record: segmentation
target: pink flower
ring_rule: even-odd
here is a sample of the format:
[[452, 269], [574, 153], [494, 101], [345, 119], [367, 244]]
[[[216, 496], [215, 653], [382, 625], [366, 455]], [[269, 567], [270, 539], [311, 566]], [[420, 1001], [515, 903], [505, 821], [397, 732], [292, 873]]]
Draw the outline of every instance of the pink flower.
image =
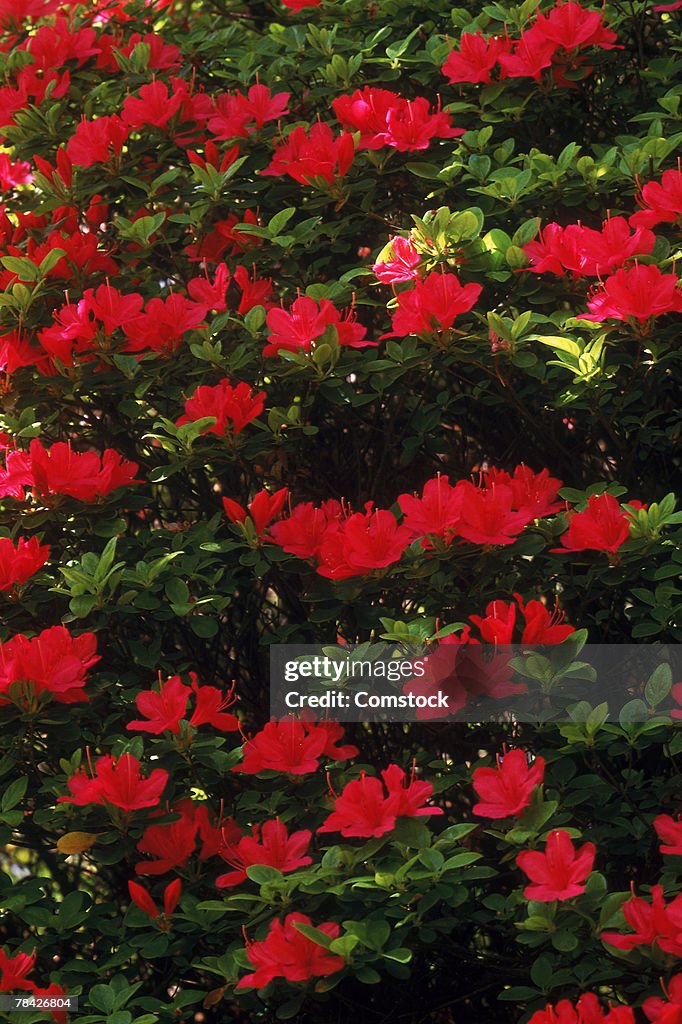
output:
[[394, 236], [391, 240], [391, 247], [389, 257], [375, 263], [372, 268], [376, 276], [382, 283], [391, 284], [413, 280], [417, 277], [420, 260], [420, 255], [409, 239], [399, 236]]

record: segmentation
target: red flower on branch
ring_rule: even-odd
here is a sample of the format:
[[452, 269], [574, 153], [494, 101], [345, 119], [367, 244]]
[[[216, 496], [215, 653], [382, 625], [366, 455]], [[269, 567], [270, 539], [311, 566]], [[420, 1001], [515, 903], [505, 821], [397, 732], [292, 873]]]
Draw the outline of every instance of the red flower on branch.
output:
[[58, 802], [69, 802], [81, 807], [92, 804], [103, 805], [108, 804], [128, 812], [140, 809], [157, 806], [168, 779], [168, 773], [162, 768], [153, 769], [148, 778], [141, 776], [140, 763], [132, 754], [124, 753], [118, 759], [109, 754], [99, 757], [90, 777], [82, 766], [74, 776], [67, 781], [71, 795], [58, 797]]
[[[153, 919], [161, 918], [161, 914], [149, 892], [137, 882], [130, 880], [128, 886], [130, 897], [136, 906]], [[178, 877], [165, 887], [163, 899], [163, 917], [169, 920], [178, 904], [182, 888], [182, 881]]]
[[101, 457], [95, 452], [76, 453], [71, 447], [70, 443], [58, 442], [46, 449], [37, 437], [30, 442], [30, 454], [34, 493], [44, 497], [59, 494], [70, 496], [78, 500], [89, 502], [106, 496], [118, 488], [144, 482], [134, 476], [138, 469], [138, 464], [124, 459], [114, 449], [106, 449]]
[[634, 895], [634, 887], [632, 897], [622, 905], [622, 911], [627, 923], [633, 930], [632, 935], [609, 931], [601, 933], [602, 941], [624, 951], [629, 951], [640, 945], [657, 946], [663, 951], [677, 957], [682, 957], [682, 893], [676, 897], [666, 906], [662, 885], [654, 885], [651, 890], [651, 903]]
[[28, 540], [22, 537], [18, 539], [16, 547], [10, 539], [2, 537], [0, 541], [0, 591], [7, 590], [16, 585], [22, 585], [36, 573], [46, 562], [50, 555], [50, 549], [48, 545], [41, 546], [37, 538], [33, 537]]
[[27, 980], [27, 976], [34, 967], [36, 959], [36, 953], [28, 954], [18, 952], [13, 956], [8, 956], [0, 947], [0, 992], [11, 992], [17, 990], [33, 990], [35, 986], [33, 982]]
[[81, 120], [66, 146], [66, 154], [71, 162], [75, 165], [86, 168], [98, 163], [108, 163], [112, 156], [119, 156], [129, 135], [129, 127], [117, 115], [97, 117], [91, 121]]
[[[314, 977], [326, 977], [345, 968], [345, 960], [340, 956], [331, 953], [320, 944], [308, 938], [296, 928], [296, 923], [312, 927], [312, 920], [302, 913], [292, 913], [287, 915], [283, 923], [276, 919], [271, 922], [268, 934], [263, 941], [247, 942], [247, 954], [250, 964], [257, 969], [241, 979], [235, 988], [265, 988], [273, 979], [281, 977], [290, 982], [299, 983]], [[330, 922], [314, 926], [331, 940], [340, 935], [340, 925]]]
[[451, 84], [464, 83], [476, 84], [481, 83], [489, 84], [492, 80], [491, 72], [497, 63], [501, 53], [511, 51], [511, 40], [503, 37], [486, 37], [480, 32], [474, 34], [462, 33], [459, 50], [452, 50], [441, 69]]
[[[630, 224], [634, 227], [652, 228], [661, 223], [671, 223], [682, 222], [682, 169], [670, 169], [663, 172], [660, 183], [655, 181], [649, 182], [643, 186], [637, 197], [637, 202], [643, 208], [630, 217]], [[653, 8], [658, 11], [664, 8]]]
[[481, 767], [474, 770], [473, 777], [473, 786], [480, 799], [471, 810], [478, 816], [496, 819], [520, 815], [530, 803], [533, 790], [543, 782], [545, 763], [543, 757], [538, 757], [529, 765], [526, 751], [515, 748], [506, 753], [502, 758], [498, 757], [496, 767]]
[[464, 134], [466, 130], [452, 127], [449, 114], [438, 109], [432, 113], [429, 101], [422, 96], [410, 101], [388, 90], [366, 85], [362, 90], [358, 89], [351, 94], [343, 94], [332, 101], [333, 110], [344, 128], [361, 133], [360, 147], [375, 150], [384, 146], [390, 146], [401, 152], [426, 149], [434, 138], [454, 138]]
[[282, 351], [301, 352], [311, 352], [315, 342], [322, 338], [328, 328], [333, 328], [339, 346], [357, 348], [373, 346], [377, 344], [365, 340], [366, 328], [354, 322], [354, 313], [350, 310], [339, 312], [330, 300], [322, 299], [317, 301], [307, 296], [299, 296], [292, 304], [290, 311], [280, 308], [273, 308], [268, 312], [266, 321], [270, 334], [267, 344], [263, 351], [264, 356], [276, 356]]
[[643, 1004], [642, 1008], [648, 1020], [657, 1024], [682, 1024], [682, 974], [676, 974], [664, 987], [666, 1000], [656, 997], [650, 997]]
[[598, 288], [593, 291], [587, 304], [591, 314], [581, 315], [581, 319], [597, 322], [613, 319], [623, 321], [636, 321], [641, 324], [653, 318], [672, 312], [682, 312], [682, 291], [678, 277], [674, 274], [663, 274], [656, 265], [636, 265], [619, 269]]
[[660, 845], [660, 853], [666, 855], [677, 855], [682, 856], [682, 820], [673, 818], [669, 815], [659, 815], [654, 820], [654, 828], [659, 838], [664, 845]]
[[97, 639], [95, 633], [84, 633], [74, 638], [62, 625], [50, 627], [31, 639], [21, 634], [0, 645], [0, 704], [13, 703], [25, 710], [35, 710], [49, 699], [64, 704], [88, 701], [88, 696], [82, 691], [87, 681], [87, 671], [101, 659], [96, 655]]
[[405, 238], [401, 236], [394, 236], [391, 240], [390, 253], [387, 258], [375, 263], [372, 268], [376, 276], [382, 283], [391, 284], [415, 280], [418, 275], [418, 269], [421, 257], [409, 238]]
[[561, 548], [550, 549], [556, 553], [563, 553], [569, 551], [595, 550], [615, 554], [628, 538], [630, 529], [630, 518], [622, 509], [616, 498], [609, 494], [589, 496], [587, 509], [582, 512], [573, 512], [568, 515], [569, 528], [560, 536]]
[[472, 282], [463, 286], [455, 275], [434, 271], [421, 280], [416, 280], [414, 288], [401, 292], [397, 297], [397, 309], [392, 315], [392, 331], [383, 337], [397, 336], [402, 337], [411, 334], [428, 335], [450, 329], [459, 315], [470, 310], [476, 303], [482, 291], [482, 287]]
[[355, 153], [355, 146], [352, 134], [343, 132], [336, 138], [329, 125], [318, 122], [312, 125], [308, 132], [301, 126], [294, 128], [282, 142], [276, 147], [270, 165], [260, 173], [264, 175], [275, 176], [288, 175], [301, 184], [314, 184], [317, 178], [330, 186], [346, 175], [353, 161]]
[[216, 878], [216, 885], [220, 888], [230, 888], [247, 880], [246, 868], [255, 865], [267, 865], [284, 873], [296, 870], [312, 863], [312, 858], [305, 855], [313, 834], [308, 830], [300, 830], [289, 835], [286, 825], [278, 819], [267, 821], [261, 826], [253, 826], [253, 835], [241, 837], [237, 843], [221, 847], [218, 855], [235, 869]]
[[555, 830], [549, 834], [544, 852], [534, 851], [523, 851], [516, 856], [516, 863], [530, 879], [532, 884], [525, 887], [524, 894], [527, 899], [542, 902], [570, 899], [584, 892], [586, 879], [593, 869], [596, 849], [593, 843], [586, 843], [577, 851], [568, 833], [563, 830]]
[[176, 421], [177, 427], [211, 415], [217, 422], [212, 426], [205, 426], [202, 434], [213, 433], [219, 436], [225, 436], [229, 432], [235, 436], [241, 433], [246, 425], [263, 413], [266, 392], [254, 392], [246, 382], [240, 382], [234, 387], [227, 378], [223, 378], [216, 386], [200, 385], [185, 403], [185, 414]]
[[288, 494], [288, 488], [284, 487], [271, 494], [271, 493], [264, 489], [257, 493], [249, 504], [247, 509], [233, 499], [227, 498], [222, 499], [223, 506], [228, 519], [236, 525], [244, 524], [250, 517], [257, 537], [262, 538], [268, 525], [280, 514]]
[[612, 1007], [606, 1011], [601, 1009], [597, 996], [592, 993], [587, 993], [579, 998], [575, 1006], [567, 1000], [560, 1000], [554, 1008], [549, 1004], [542, 1010], [537, 1011], [527, 1024], [636, 1024], [633, 1010], [626, 1006]]

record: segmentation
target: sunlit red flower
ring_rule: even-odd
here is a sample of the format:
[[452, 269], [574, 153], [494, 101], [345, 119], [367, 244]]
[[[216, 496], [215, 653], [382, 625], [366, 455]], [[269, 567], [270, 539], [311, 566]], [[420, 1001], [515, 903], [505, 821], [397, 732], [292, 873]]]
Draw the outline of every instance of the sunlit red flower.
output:
[[462, 286], [456, 275], [434, 271], [421, 280], [417, 279], [414, 288], [400, 292], [397, 298], [397, 309], [392, 315], [392, 331], [388, 336], [405, 336], [411, 334], [431, 334], [453, 328], [456, 317], [472, 308], [480, 296], [483, 287], [472, 282]]
[[246, 382], [240, 382], [234, 387], [227, 378], [223, 378], [216, 386], [200, 385], [185, 403], [185, 414], [176, 421], [177, 426], [207, 417], [214, 417], [217, 423], [205, 427], [202, 433], [212, 433], [223, 437], [229, 431], [234, 435], [240, 434], [246, 425], [263, 413], [266, 392], [254, 392]]
[[68, 780], [68, 785], [71, 795], [59, 797], [57, 802], [68, 802], [80, 806], [92, 804], [105, 805], [109, 804], [128, 812], [149, 807], [156, 807], [168, 780], [168, 774], [164, 769], [158, 768], [154, 769], [147, 778], [141, 776], [140, 763], [132, 754], [125, 753], [117, 759], [109, 754], [99, 757], [94, 767], [92, 776], [88, 775], [82, 765], [77, 773]]
[[660, 852], [665, 855], [677, 855], [682, 856], [682, 820], [673, 818], [669, 815], [658, 815], [654, 820], [654, 827], [657, 834], [663, 845], [660, 846]]
[[16, 546], [12, 543], [11, 539], [3, 537], [0, 541], [0, 591], [7, 590], [17, 584], [22, 585], [29, 579], [45, 564], [50, 554], [50, 547], [46, 545], [42, 546], [35, 536], [27, 540], [22, 537], [18, 539]]
[[584, 892], [586, 879], [592, 870], [596, 853], [596, 848], [593, 843], [586, 843], [577, 851], [568, 833], [563, 830], [555, 830], [548, 835], [545, 852], [535, 851], [523, 851], [516, 856], [516, 863], [533, 883], [525, 887], [524, 894], [527, 899], [542, 902], [570, 899]]
[[473, 777], [473, 786], [480, 800], [473, 808], [473, 813], [479, 816], [497, 819], [520, 815], [530, 803], [533, 790], [543, 782], [545, 763], [543, 757], [537, 757], [529, 764], [526, 752], [518, 748], [514, 748], [497, 761], [496, 767], [481, 767], [474, 770]]
[[569, 528], [559, 537], [562, 547], [550, 550], [559, 553], [570, 551], [595, 550], [615, 554], [628, 538], [630, 530], [630, 518], [622, 509], [617, 499], [610, 494], [590, 495], [586, 510], [582, 512], [574, 512], [568, 515]]
[[285, 824], [277, 819], [267, 821], [261, 826], [253, 826], [253, 835], [241, 837], [236, 844], [222, 846], [219, 852], [222, 859], [233, 867], [233, 871], [220, 875], [216, 880], [216, 885], [221, 888], [228, 888], [242, 883], [247, 879], [246, 868], [253, 865], [266, 865], [277, 869], [284, 873], [296, 870], [312, 863], [312, 857], [305, 855], [313, 834], [308, 830], [294, 831], [290, 836]]
[[355, 153], [355, 146], [352, 134], [344, 131], [336, 138], [329, 125], [317, 122], [310, 127], [308, 132], [301, 126], [294, 128], [282, 143], [276, 146], [270, 165], [260, 173], [264, 175], [277, 176], [288, 175], [301, 184], [312, 184], [317, 178], [330, 185], [346, 175], [353, 161]]
[[[295, 927], [297, 923], [313, 927], [311, 919], [302, 913], [291, 913], [286, 916], [284, 923], [276, 919], [271, 922], [267, 937], [262, 941], [247, 942], [247, 958], [256, 971], [243, 977], [235, 987], [262, 989], [279, 976], [290, 982], [303, 982], [313, 977], [323, 977], [336, 973], [345, 967], [345, 960], [341, 957], [331, 953], [318, 943], [306, 937]], [[340, 926], [329, 921], [315, 926], [332, 940], [340, 935]]]

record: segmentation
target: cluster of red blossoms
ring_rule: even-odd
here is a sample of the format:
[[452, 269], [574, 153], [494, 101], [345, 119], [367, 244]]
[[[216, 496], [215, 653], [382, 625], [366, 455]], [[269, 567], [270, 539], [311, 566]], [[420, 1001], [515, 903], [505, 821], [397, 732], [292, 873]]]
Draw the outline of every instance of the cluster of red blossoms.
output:
[[74, 638], [64, 626], [59, 625], [47, 629], [30, 639], [20, 633], [0, 646], [0, 706], [13, 703], [23, 711], [35, 711], [49, 700], [63, 704], [88, 701], [88, 696], [82, 691], [87, 681], [87, 672], [99, 659], [97, 652], [97, 639], [94, 633], [84, 633]]
[[[67, 989], [53, 983], [44, 989], [27, 977], [34, 967], [37, 959], [35, 951], [29, 954], [20, 952], [10, 957], [0, 947], [0, 993], [8, 993], [25, 992], [45, 998], [67, 996]], [[67, 1012], [63, 1010], [56, 1010], [51, 1012], [57, 1024], [67, 1024]]]
[[[584, 51], [596, 48], [610, 50], [616, 46], [617, 35], [603, 23], [601, 12], [585, 8], [574, 0], [555, 5], [546, 15], [539, 11], [532, 25], [516, 41], [508, 37], [486, 37], [479, 33], [462, 35], [459, 50], [451, 52], [441, 70], [452, 84], [465, 83], [491, 83], [493, 69], [497, 66], [499, 79], [528, 77], [540, 82], [544, 71], [551, 68], [553, 85], [571, 87], [575, 84], [566, 77], [566, 71], [584, 66]], [[584, 68], [587, 73], [592, 69]]]
[[[563, 502], [555, 500], [563, 483], [544, 470], [537, 474], [525, 466], [518, 466], [512, 474], [494, 468], [482, 476], [479, 486], [463, 479], [453, 485], [441, 475], [425, 483], [421, 496], [402, 494], [397, 500], [404, 517], [400, 524], [390, 510], [375, 510], [370, 502], [363, 512], [350, 513], [338, 502], [330, 499], [317, 508], [310, 501], [293, 506], [288, 518], [271, 525], [268, 538], [289, 554], [315, 561], [318, 574], [336, 580], [365, 575], [398, 562], [408, 546], [419, 539], [423, 548], [444, 551], [455, 541], [485, 545], [511, 545], [529, 523], [561, 511]], [[591, 496], [585, 511], [568, 513], [569, 529], [560, 536], [562, 547], [553, 551], [597, 550], [615, 554], [628, 537], [631, 518], [612, 495]], [[271, 496], [262, 490], [253, 500], [249, 510], [259, 508], [256, 535], [262, 537], [266, 528], [285, 506], [286, 488]], [[247, 512], [230, 499], [223, 500], [232, 522], [244, 522]]]
[[10, 538], [2, 537], [0, 541], [0, 591], [10, 590], [12, 587], [26, 583], [46, 562], [50, 555], [50, 547], [46, 545], [41, 545], [35, 536], [27, 540], [23, 537], [18, 539], [15, 546]]
[[80, 453], [73, 450], [70, 443], [59, 441], [47, 448], [35, 437], [31, 442], [28, 452], [17, 450], [6, 450], [4, 469], [0, 467], [0, 497], [14, 497], [23, 502], [26, 497], [26, 489], [30, 490], [34, 498], [41, 498], [44, 503], [54, 495], [66, 495], [85, 502], [93, 502], [108, 495], [120, 487], [141, 483], [135, 476], [139, 464], [124, 459], [114, 449], [105, 449], [102, 455], [91, 451]]
[[421, 97], [408, 100], [386, 89], [366, 85], [349, 95], [345, 94], [331, 101], [333, 109], [344, 129], [360, 133], [359, 148], [375, 150], [388, 146], [402, 152], [426, 149], [434, 138], [454, 138], [465, 134], [465, 130], [453, 127], [449, 114], [439, 109], [432, 113], [428, 99]]
[[178, 675], [159, 683], [159, 691], [147, 690], [139, 692], [136, 697], [136, 707], [145, 718], [128, 722], [127, 729], [158, 735], [165, 732], [176, 735], [181, 733], [181, 722], [185, 719], [189, 696], [193, 695], [195, 707], [188, 721], [189, 727], [196, 728], [207, 723], [221, 731], [237, 731], [239, 727], [237, 718], [225, 710], [237, 699], [230, 693], [225, 697], [217, 687], [199, 684], [196, 674], [190, 671], [191, 686], [186, 686]]
[[293, 352], [310, 353], [318, 342], [331, 333], [340, 347], [358, 348], [376, 346], [378, 343], [365, 340], [366, 329], [355, 321], [353, 310], [338, 311], [331, 301], [324, 299], [317, 301], [307, 296], [300, 296], [292, 304], [290, 310], [275, 307], [268, 312], [266, 322], [270, 333], [267, 344], [263, 351], [264, 356], [274, 356], [282, 352]]
[[266, 392], [262, 391], [255, 393], [247, 383], [241, 382], [234, 387], [227, 378], [223, 378], [214, 386], [200, 385], [185, 403], [185, 413], [176, 422], [176, 427], [210, 417], [215, 419], [215, 423], [205, 427], [202, 433], [213, 433], [222, 437], [229, 433], [233, 436], [240, 434], [248, 423], [260, 416], [264, 409]]
[[550, 1004], [543, 1010], [537, 1011], [530, 1019], [529, 1024], [636, 1024], [633, 1010], [626, 1006], [611, 1007], [605, 1010], [601, 1007], [597, 996], [591, 992], [580, 997], [575, 1006], [567, 1000], [561, 1000], [553, 1008]]

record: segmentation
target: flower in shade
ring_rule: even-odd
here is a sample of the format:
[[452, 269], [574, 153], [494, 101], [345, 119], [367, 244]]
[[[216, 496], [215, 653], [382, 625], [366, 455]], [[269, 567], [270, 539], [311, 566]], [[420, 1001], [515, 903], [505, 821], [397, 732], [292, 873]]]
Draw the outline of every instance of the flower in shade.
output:
[[347, 783], [341, 794], [334, 798], [333, 811], [318, 829], [317, 833], [340, 832], [345, 837], [379, 837], [394, 829], [398, 816], [408, 817], [442, 813], [440, 809], [422, 805], [432, 794], [432, 787], [430, 783], [415, 780], [413, 776], [407, 786], [405, 772], [397, 765], [391, 765], [381, 773], [384, 785], [378, 778], [367, 776], [363, 771], [359, 778]]
[[682, 957], [682, 894], [678, 895], [666, 906], [662, 885], [656, 885], [651, 888], [651, 903], [634, 895], [622, 905], [621, 909], [626, 922], [633, 930], [631, 935], [608, 931], [601, 934], [602, 941], [621, 950], [628, 951], [640, 945], [657, 946], [665, 952], [677, 957]]
[[241, 382], [234, 387], [227, 378], [223, 378], [216, 386], [200, 385], [185, 403], [185, 414], [176, 421], [177, 427], [207, 417], [215, 417], [216, 423], [203, 428], [202, 434], [213, 433], [219, 436], [225, 436], [229, 429], [234, 436], [240, 434], [246, 425], [263, 413], [266, 392], [262, 391], [255, 393], [247, 383]]
[[317, 178], [330, 185], [346, 175], [354, 159], [355, 149], [353, 135], [344, 131], [336, 138], [329, 125], [318, 122], [312, 125], [308, 131], [302, 126], [294, 128], [282, 142], [276, 147], [270, 165], [260, 173], [271, 176], [281, 176], [286, 174], [301, 184], [313, 184]]
[[233, 867], [233, 871], [220, 875], [216, 880], [216, 885], [221, 888], [226, 888], [241, 884], [247, 879], [246, 868], [255, 865], [265, 865], [275, 868], [284, 873], [296, 870], [312, 863], [312, 858], [305, 855], [313, 834], [308, 830], [300, 830], [289, 835], [286, 825], [277, 819], [267, 821], [261, 826], [253, 826], [253, 835], [241, 837], [236, 843], [223, 845], [218, 852], [222, 859]]
[[661, 845], [660, 852], [666, 855], [678, 855], [682, 856], [682, 820], [676, 819], [669, 815], [659, 815], [654, 820], [654, 828], [659, 838], [664, 845]]
[[340, 503], [333, 499], [324, 501], [318, 509], [312, 502], [300, 503], [293, 507], [288, 518], [276, 522], [270, 527], [269, 538], [287, 553], [293, 554], [302, 559], [313, 558], [317, 556], [328, 529], [339, 521], [342, 511]]
[[0, 541], [0, 591], [7, 590], [17, 584], [22, 585], [30, 578], [45, 564], [50, 554], [50, 549], [48, 545], [41, 546], [37, 538], [33, 537], [28, 540], [19, 537], [16, 547], [9, 538], [2, 537]]
[[342, 520], [330, 522], [319, 546], [317, 554], [320, 562], [317, 571], [321, 576], [335, 580], [367, 575], [376, 569], [385, 568], [399, 560], [411, 541], [411, 532], [408, 527], [398, 524], [394, 515], [388, 510], [372, 510], [369, 502], [366, 512], [351, 514]]
[[48, 628], [32, 638], [19, 634], [0, 645], [0, 705], [12, 702], [24, 710], [35, 710], [48, 699], [63, 704], [87, 701], [89, 697], [82, 691], [86, 684], [88, 669], [98, 661], [96, 634], [86, 632], [74, 638], [63, 625]]
[[[172, 806], [170, 812], [179, 816], [176, 820], [160, 824], [150, 824], [136, 846], [139, 851], [152, 856], [154, 860], [138, 862], [135, 867], [136, 873], [154, 875], [184, 866], [197, 847], [197, 834], [203, 845], [198, 859], [204, 860], [215, 854], [225, 842], [236, 842], [241, 836], [241, 829], [233, 825], [231, 819], [222, 820], [216, 824], [212, 823], [206, 803], [196, 802], [185, 798]], [[162, 810], [157, 810], [152, 817], [165, 815]]]
[[[135, 905], [153, 919], [161, 918], [161, 914], [149, 892], [139, 883], [132, 880], [128, 882], [128, 887], [131, 898]], [[182, 888], [182, 881], [178, 877], [165, 887], [163, 898], [163, 916], [167, 919], [171, 917], [178, 904]]]
[[0, 992], [11, 992], [15, 990], [30, 990], [34, 989], [34, 983], [27, 980], [27, 976], [34, 967], [36, 959], [36, 953], [29, 954], [17, 953], [13, 956], [8, 956], [0, 947]]
[[378, 343], [365, 341], [366, 329], [355, 321], [353, 310], [338, 311], [331, 301], [324, 299], [317, 301], [307, 296], [301, 296], [293, 302], [290, 310], [275, 307], [268, 312], [266, 320], [270, 333], [267, 344], [263, 351], [264, 356], [276, 356], [282, 351], [301, 352], [310, 352], [315, 342], [321, 339], [328, 327], [333, 327], [339, 346], [356, 348], [374, 346]]
[[523, 851], [516, 856], [516, 863], [533, 883], [525, 887], [524, 894], [527, 899], [542, 902], [570, 899], [584, 892], [586, 879], [592, 870], [597, 849], [593, 843], [586, 843], [577, 851], [568, 833], [564, 830], [555, 830], [548, 835], [545, 852], [535, 851]]
[[682, 1024], [682, 974], [676, 974], [663, 987], [667, 999], [654, 996], [647, 999], [644, 1003], [642, 1008], [648, 1020], [654, 1024]]
[[[300, 983], [314, 977], [323, 977], [336, 973], [345, 967], [345, 961], [342, 957], [332, 953], [319, 943], [307, 937], [295, 927], [299, 924], [312, 927], [313, 923], [309, 917], [300, 913], [292, 913], [287, 915], [283, 923], [277, 919], [272, 921], [266, 939], [246, 943], [247, 958], [256, 971], [243, 977], [236, 988], [265, 988], [274, 978], [283, 978], [290, 982]], [[340, 935], [340, 926], [330, 921], [314, 926], [331, 940]]]
[[235, 766], [231, 771], [249, 774], [255, 774], [265, 770], [269, 770], [297, 775], [301, 775], [316, 771], [318, 767], [318, 760], [327, 745], [327, 735], [308, 724], [291, 719], [286, 719], [280, 722], [272, 721], [267, 723], [261, 731], [245, 742], [243, 749], [244, 760], [241, 765]]
[[445, 477], [439, 474], [424, 485], [421, 497], [402, 493], [398, 498], [398, 503], [404, 515], [403, 525], [410, 530], [412, 538], [422, 538], [422, 547], [432, 547], [431, 537], [447, 545], [452, 543], [460, 517], [463, 494], [457, 486], [452, 486]]
[[124, 459], [114, 449], [106, 449], [102, 456], [92, 451], [77, 453], [71, 447], [70, 443], [57, 442], [46, 449], [38, 438], [34, 438], [29, 445], [34, 492], [43, 496], [58, 494], [68, 495], [78, 500], [89, 502], [108, 495], [117, 488], [143, 482], [135, 477], [139, 464]]
[[480, 799], [471, 810], [478, 816], [498, 819], [520, 815], [530, 803], [533, 790], [543, 782], [545, 763], [543, 757], [537, 757], [529, 764], [526, 752], [518, 748], [514, 748], [502, 757], [498, 757], [496, 767], [480, 767], [473, 771], [473, 787]]
[[491, 72], [497, 63], [500, 52], [508, 52], [512, 46], [509, 39], [497, 37], [486, 37], [479, 32], [474, 34], [464, 32], [460, 39], [459, 50], [452, 50], [441, 69], [446, 78], [452, 83], [488, 84], [492, 82]]
[[158, 805], [161, 794], [168, 780], [168, 774], [164, 769], [158, 768], [154, 769], [147, 778], [141, 776], [140, 763], [132, 754], [125, 753], [117, 759], [108, 754], [98, 758], [90, 777], [82, 766], [74, 776], [67, 781], [71, 795], [59, 797], [57, 802], [68, 802], [80, 806], [85, 806], [90, 804], [111, 805], [128, 812]]
[[236, 525], [244, 524], [249, 516], [253, 524], [257, 537], [262, 537], [267, 527], [281, 512], [289, 490], [285, 487], [271, 494], [264, 489], [257, 493], [246, 509], [240, 504], [231, 498], [223, 498], [223, 506], [228, 519]]
[[630, 518], [622, 509], [616, 498], [609, 494], [589, 496], [586, 511], [570, 513], [568, 517], [569, 528], [559, 537], [562, 547], [550, 550], [556, 553], [564, 553], [568, 551], [595, 550], [615, 554], [628, 538], [630, 533]]
[[635, 1024], [634, 1010], [626, 1006], [611, 1007], [607, 1010], [603, 1010], [596, 995], [592, 993], [587, 993], [579, 998], [575, 1005], [567, 1000], [561, 1000], [553, 1007], [550, 1003], [542, 1010], [538, 1010], [530, 1019], [528, 1024]]
[[476, 486], [468, 481], [459, 481], [457, 487], [461, 494], [460, 516], [456, 526], [456, 533], [464, 539], [476, 544], [491, 545], [507, 545], [512, 544], [531, 518], [527, 510], [516, 508], [514, 492], [511, 487], [495, 482], [483, 488]]

